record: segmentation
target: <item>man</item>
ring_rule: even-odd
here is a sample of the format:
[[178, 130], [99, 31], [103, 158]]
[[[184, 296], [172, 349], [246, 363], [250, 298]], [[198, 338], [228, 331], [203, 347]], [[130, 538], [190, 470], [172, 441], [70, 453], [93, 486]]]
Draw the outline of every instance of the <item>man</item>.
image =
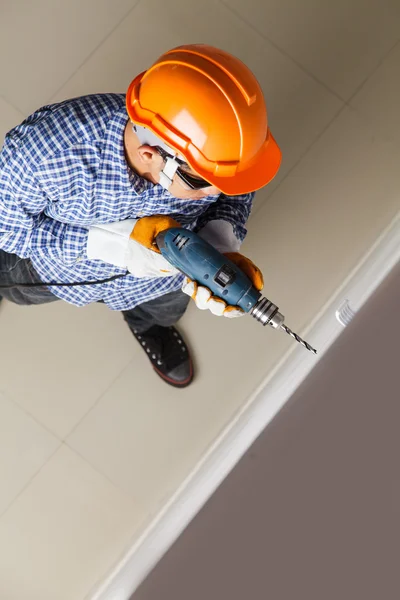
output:
[[[262, 275], [252, 262], [237, 252], [246, 234], [245, 224], [250, 213], [254, 192], [272, 179], [279, 168], [281, 153], [269, 131], [265, 104], [260, 86], [251, 71], [238, 59], [218, 49], [204, 45], [188, 45], [176, 48], [162, 55], [151, 68], [134, 79], [126, 94], [100, 94], [78, 98], [41, 108], [7, 134], [0, 156], [0, 281], [2, 296], [18, 304], [37, 304], [62, 299], [78, 306], [100, 301], [120, 311], [159, 375], [169, 384], [184, 388], [193, 380], [193, 366], [187, 347], [174, 325], [184, 313], [191, 295], [198, 307], [222, 316], [240, 316], [243, 312], [213, 297], [207, 289], [185, 279], [157, 251], [155, 240], [158, 233], [177, 224], [196, 231], [242, 268], [258, 288], [262, 288]], [[23, 282], [37, 284], [34, 288], [14, 286]]]

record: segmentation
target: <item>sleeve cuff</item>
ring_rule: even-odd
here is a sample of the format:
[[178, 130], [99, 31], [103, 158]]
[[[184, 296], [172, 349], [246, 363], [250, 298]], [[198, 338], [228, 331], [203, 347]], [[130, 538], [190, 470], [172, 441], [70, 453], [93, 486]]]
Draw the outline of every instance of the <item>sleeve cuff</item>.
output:
[[87, 244], [87, 257], [90, 259], [95, 259], [121, 267], [126, 268], [126, 256], [130, 233], [131, 233], [137, 221], [136, 219], [129, 219], [124, 221], [108, 224], [92, 226], [89, 229]]
[[199, 237], [205, 240], [222, 253], [233, 252], [238, 252], [242, 243], [240, 241], [235, 235], [232, 224], [224, 220], [211, 220], [198, 232]]

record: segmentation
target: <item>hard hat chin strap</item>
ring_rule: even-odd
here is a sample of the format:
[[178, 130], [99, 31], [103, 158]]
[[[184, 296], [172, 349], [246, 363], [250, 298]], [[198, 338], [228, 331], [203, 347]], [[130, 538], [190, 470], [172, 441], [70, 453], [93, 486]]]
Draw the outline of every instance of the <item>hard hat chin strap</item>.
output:
[[165, 164], [160, 174], [159, 184], [168, 191], [173, 181], [174, 176], [180, 164], [175, 159], [177, 152], [158, 137], [150, 130], [133, 122], [132, 124], [133, 129], [139, 140], [142, 145], [157, 146], [163, 149], [172, 156], [165, 159]]

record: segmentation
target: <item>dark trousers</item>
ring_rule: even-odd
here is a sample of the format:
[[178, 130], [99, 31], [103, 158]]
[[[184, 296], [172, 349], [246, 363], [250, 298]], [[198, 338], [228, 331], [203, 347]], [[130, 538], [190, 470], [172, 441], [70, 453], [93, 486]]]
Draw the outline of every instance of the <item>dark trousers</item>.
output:
[[[140, 333], [147, 331], [152, 325], [170, 326], [176, 323], [183, 315], [187, 307], [190, 298], [179, 290], [165, 295], [140, 305], [128, 311], [122, 311], [125, 320], [131, 330]], [[0, 250], [0, 284], [27, 283], [41, 283], [40, 277], [33, 267], [29, 259], [23, 259], [15, 255]], [[14, 303], [24, 305], [40, 304], [60, 300], [44, 285], [40, 287], [0, 289], [0, 297], [5, 298]]]

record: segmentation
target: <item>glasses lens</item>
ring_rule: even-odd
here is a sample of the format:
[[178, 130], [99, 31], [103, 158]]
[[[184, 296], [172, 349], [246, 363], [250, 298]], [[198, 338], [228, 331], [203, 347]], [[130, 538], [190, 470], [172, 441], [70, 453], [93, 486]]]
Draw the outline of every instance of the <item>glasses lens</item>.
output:
[[[176, 172], [178, 176], [185, 185], [186, 189], [190, 189], [195, 190], [211, 187], [210, 183], [203, 179], [192, 175], [188, 173], [179, 167]], [[173, 156], [168, 153], [163, 149], [158, 146], [156, 148], [158, 152], [162, 157], [165, 161], [168, 158], [173, 158]], [[183, 161], [175, 157], [176, 161], [181, 164], [185, 164]]]
[[211, 186], [211, 184], [205, 180], [201, 178], [191, 175], [185, 171], [180, 168], [178, 168], [176, 173], [185, 184], [191, 189], [196, 190], [206, 188]]

